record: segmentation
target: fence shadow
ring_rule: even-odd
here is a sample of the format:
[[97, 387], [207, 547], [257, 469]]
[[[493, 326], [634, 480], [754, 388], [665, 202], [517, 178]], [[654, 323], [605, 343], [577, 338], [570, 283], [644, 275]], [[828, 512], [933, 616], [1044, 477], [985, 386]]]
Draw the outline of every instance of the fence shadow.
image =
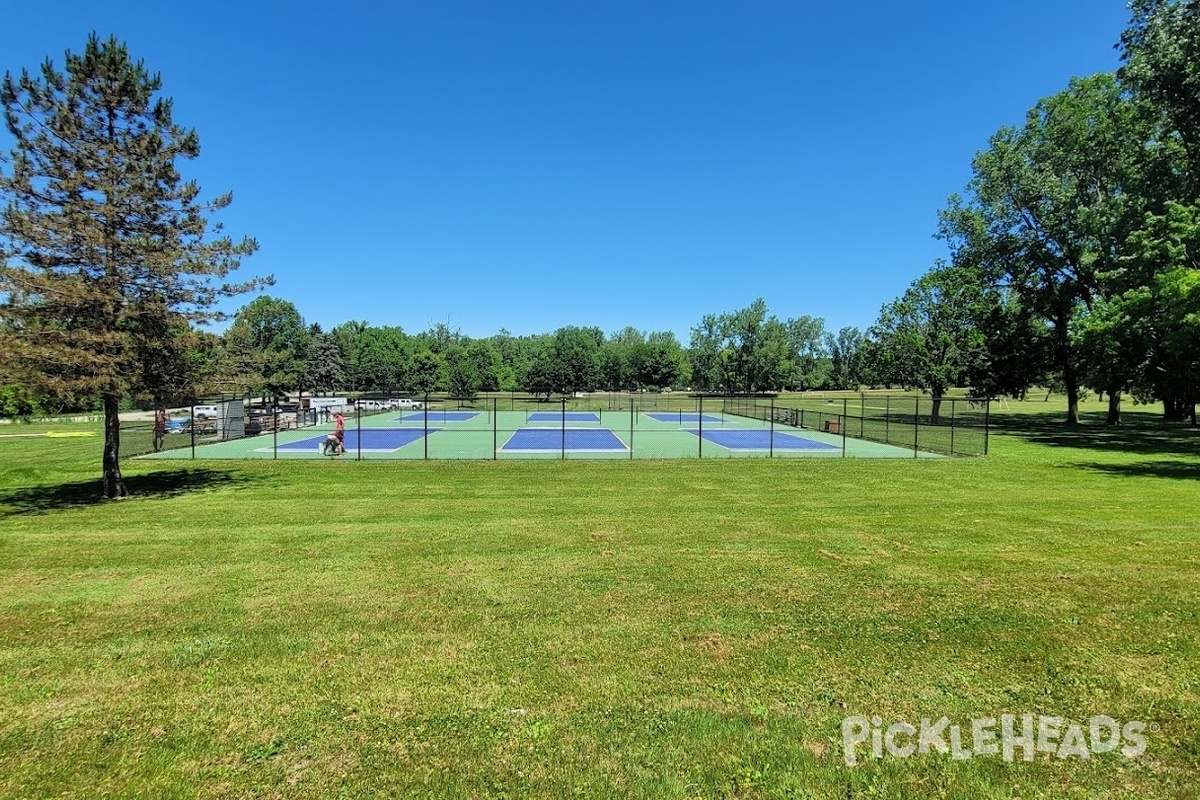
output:
[[1164, 423], [1158, 415], [1147, 413], [1127, 413], [1123, 415], [1126, 424], [1106, 427], [1103, 414], [1082, 414], [1080, 425], [1070, 426], [1063, 421], [1063, 414], [1059, 413], [993, 414], [991, 419], [992, 433], [1020, 437], [1032, 443], [1054, 447], [1151, 455], [1188, 455], [1200, 457], [1200, 430], [1192, 429], [1181, 423]]
[[[198, 491], [242, 487], [258, 482], [260, 477], [223, 470], [188, 468], [157, 471], [123, 477], [131, 499], [166, 499]], [[104, 497], [102, 480], [98, 478], [83, 481], [15, 489], [0, 490], [0, 519], [23, 515], [39, 514], [97, 505], [109, 501]]]

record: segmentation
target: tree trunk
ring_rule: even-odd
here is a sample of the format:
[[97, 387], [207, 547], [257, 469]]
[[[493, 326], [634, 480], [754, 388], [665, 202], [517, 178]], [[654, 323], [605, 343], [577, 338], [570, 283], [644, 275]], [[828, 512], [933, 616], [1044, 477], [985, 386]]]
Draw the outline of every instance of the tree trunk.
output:
[[1105, 423], [1110, 426], [1121, 425], [1121, 413], [1120, 409], [1121, 399], [1121, 394], [1120, 390], [1109, 390], [1108, 407], [1107, 417]]
[[1066, 422], [1069, 424], [1074, 425], [1079, 423], [1078, 397], [1078, 380], [1075, 375], [1073, 369], [1067, 369], [1064, 373], [1064, 381], [1066, 388], [1068, 403], [1067, 417]]
[[1067, 396], [1068, 406], [1066, 422], [1070, 425], [1078, 424], [1079, 420], [1078, 400], [1079, 396], [1079, 381], [1074, 365], [1068, 325], [1071, 315], [1070, 309], [1064, 309], [1062, 313], [1053, 319], [1056, 344], [1056, 353], [1062, 372], [1062, 376]]
[[1164, 412], [1163, 417], [1166, 422], [1179, 422], [1183, 421], [1187, 418], [1185, 406], [1182, 400], [1174, 397], [1164, 399]]
[[935, 425], [939, 424], [940, 409], [943, 399], [943, 395], [940, 391], [932, 395], [931, 412], [931, 424]]
[[104, 420], [105, 438], [103, 456], [103, 487], [105, 497], [110, 499], [126, 497], [128, 493], [121, 476], [119, 457], [119, 399], [116, 395], [105, 394], [103, 398], [104, 406]]

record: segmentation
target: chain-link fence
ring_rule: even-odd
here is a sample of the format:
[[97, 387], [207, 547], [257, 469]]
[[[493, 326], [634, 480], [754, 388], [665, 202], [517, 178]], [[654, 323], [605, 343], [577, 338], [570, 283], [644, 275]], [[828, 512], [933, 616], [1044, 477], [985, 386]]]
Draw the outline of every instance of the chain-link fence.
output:
[[926, 455], [981, 455], [987, 453], [987, 401], [943, 400], [936, 407], [928, 398], [867, 396], [835, 399], [800, 396], [600, 393], [571, 397], [509, 393], [460, 398], [443, 395], [409, 393], [355, 397], [309, 397], [293, 403], [265, 403], [229, 398], [192, 403], [171, 415], [165, 430], [154, 430], [155, 422], [123, 426], [123, 453], [172, 457], [211, 458], [491, 459], [650, 459], [738, 457], [914, 457]]
[[191, 457], [197, 457], [196, 448], [219, 443], [240, 441], [266, 434], [270, 435], [318, 425], [319, 407], [310, 406], [311, 399], [293, 402], [280, 399], [266, 399], [224, 394], [166, 402], [160, 408], [139, 413], [140, 418], [121, 421], [121, 452], [126, 457], [189, 449]]
[[947, 455], [978, 456], [987, 454], [990, 404], [987, 399], [963, 398], [932, 398], [907, 395], [897, 396], [861, 395], [854, 397], [762, 397], [740, 396], [726, 397], [724, 407], [729, 413], [756, 419], [772, 418], [787, 426], [838, 433], [851, 438], [905, 448], [913, 451]]

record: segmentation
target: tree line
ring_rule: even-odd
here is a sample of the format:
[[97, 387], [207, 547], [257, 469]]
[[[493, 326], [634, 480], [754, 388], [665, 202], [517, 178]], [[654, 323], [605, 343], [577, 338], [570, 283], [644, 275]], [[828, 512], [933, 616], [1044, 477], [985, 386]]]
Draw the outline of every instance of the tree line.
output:
[[224, 335], [206, 334], [194, 340], [188, 384], [205, 391], [272, 396], [288, 393], [386, 392], [441, 393], [469, 399], [481, 392], [524, 392], [548, 396], [596, 391], [657, 391], [670, 388], [738, 392], [821, 388], [854, 389], [868, 380], [861, 350], [865, 340], [858, 328], [846, 328], [834, 335], [826, 330], [823, 320], [809, 317], [779, 321], [760, 298], [743, 310], [704, 316], [685, 346], [672, 331], [646, 332], [630, 326], [608, 334], [597, 327], [567, 326], [549, 333], [515, 336], [504, 329], [489, 337], [472, 338], [442, 323], [411, 335], [398, 326], [376, 326], [364, 321], [347, 321], [328, 330], [307, 322], [292, 302], [263, 294], [240, 310]]

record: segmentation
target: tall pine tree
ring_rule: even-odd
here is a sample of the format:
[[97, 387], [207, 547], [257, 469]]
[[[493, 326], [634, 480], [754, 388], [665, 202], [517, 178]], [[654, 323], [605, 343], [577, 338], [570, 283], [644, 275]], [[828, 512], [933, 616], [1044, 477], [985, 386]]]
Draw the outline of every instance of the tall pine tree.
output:
[[38, 74], [5, 75], [0, 91], [6, 126], [15, 142], [7, 160], [0, 160], [0, 318], [0, 370], [56, 397], [100, 396], [104, 410], [103, 493], [110, 498], [127, 495], [119, 465], [119, 402], [130, 394], [160, 395], [179, 382], [173, 365], [186, 370], [186, 359], [164, 359], [192, 323], [219, 318], [214, 305], [222, 298], [252, 290], [269, 281], [228, 282], [227, 277], [258, 245], [253, 239], [233, 240], [207, 217], [231, 204], [231, 194], [202, 202], [198, 184], [183, 179], [175, 164], [199, 156], [198, 134], [172, 121], [172, 101], [159, 95], [163, 83], [114, 38], [102, 42], [93, 33], [81, 54], [66, 52], [64, 72], [47, 59]]

